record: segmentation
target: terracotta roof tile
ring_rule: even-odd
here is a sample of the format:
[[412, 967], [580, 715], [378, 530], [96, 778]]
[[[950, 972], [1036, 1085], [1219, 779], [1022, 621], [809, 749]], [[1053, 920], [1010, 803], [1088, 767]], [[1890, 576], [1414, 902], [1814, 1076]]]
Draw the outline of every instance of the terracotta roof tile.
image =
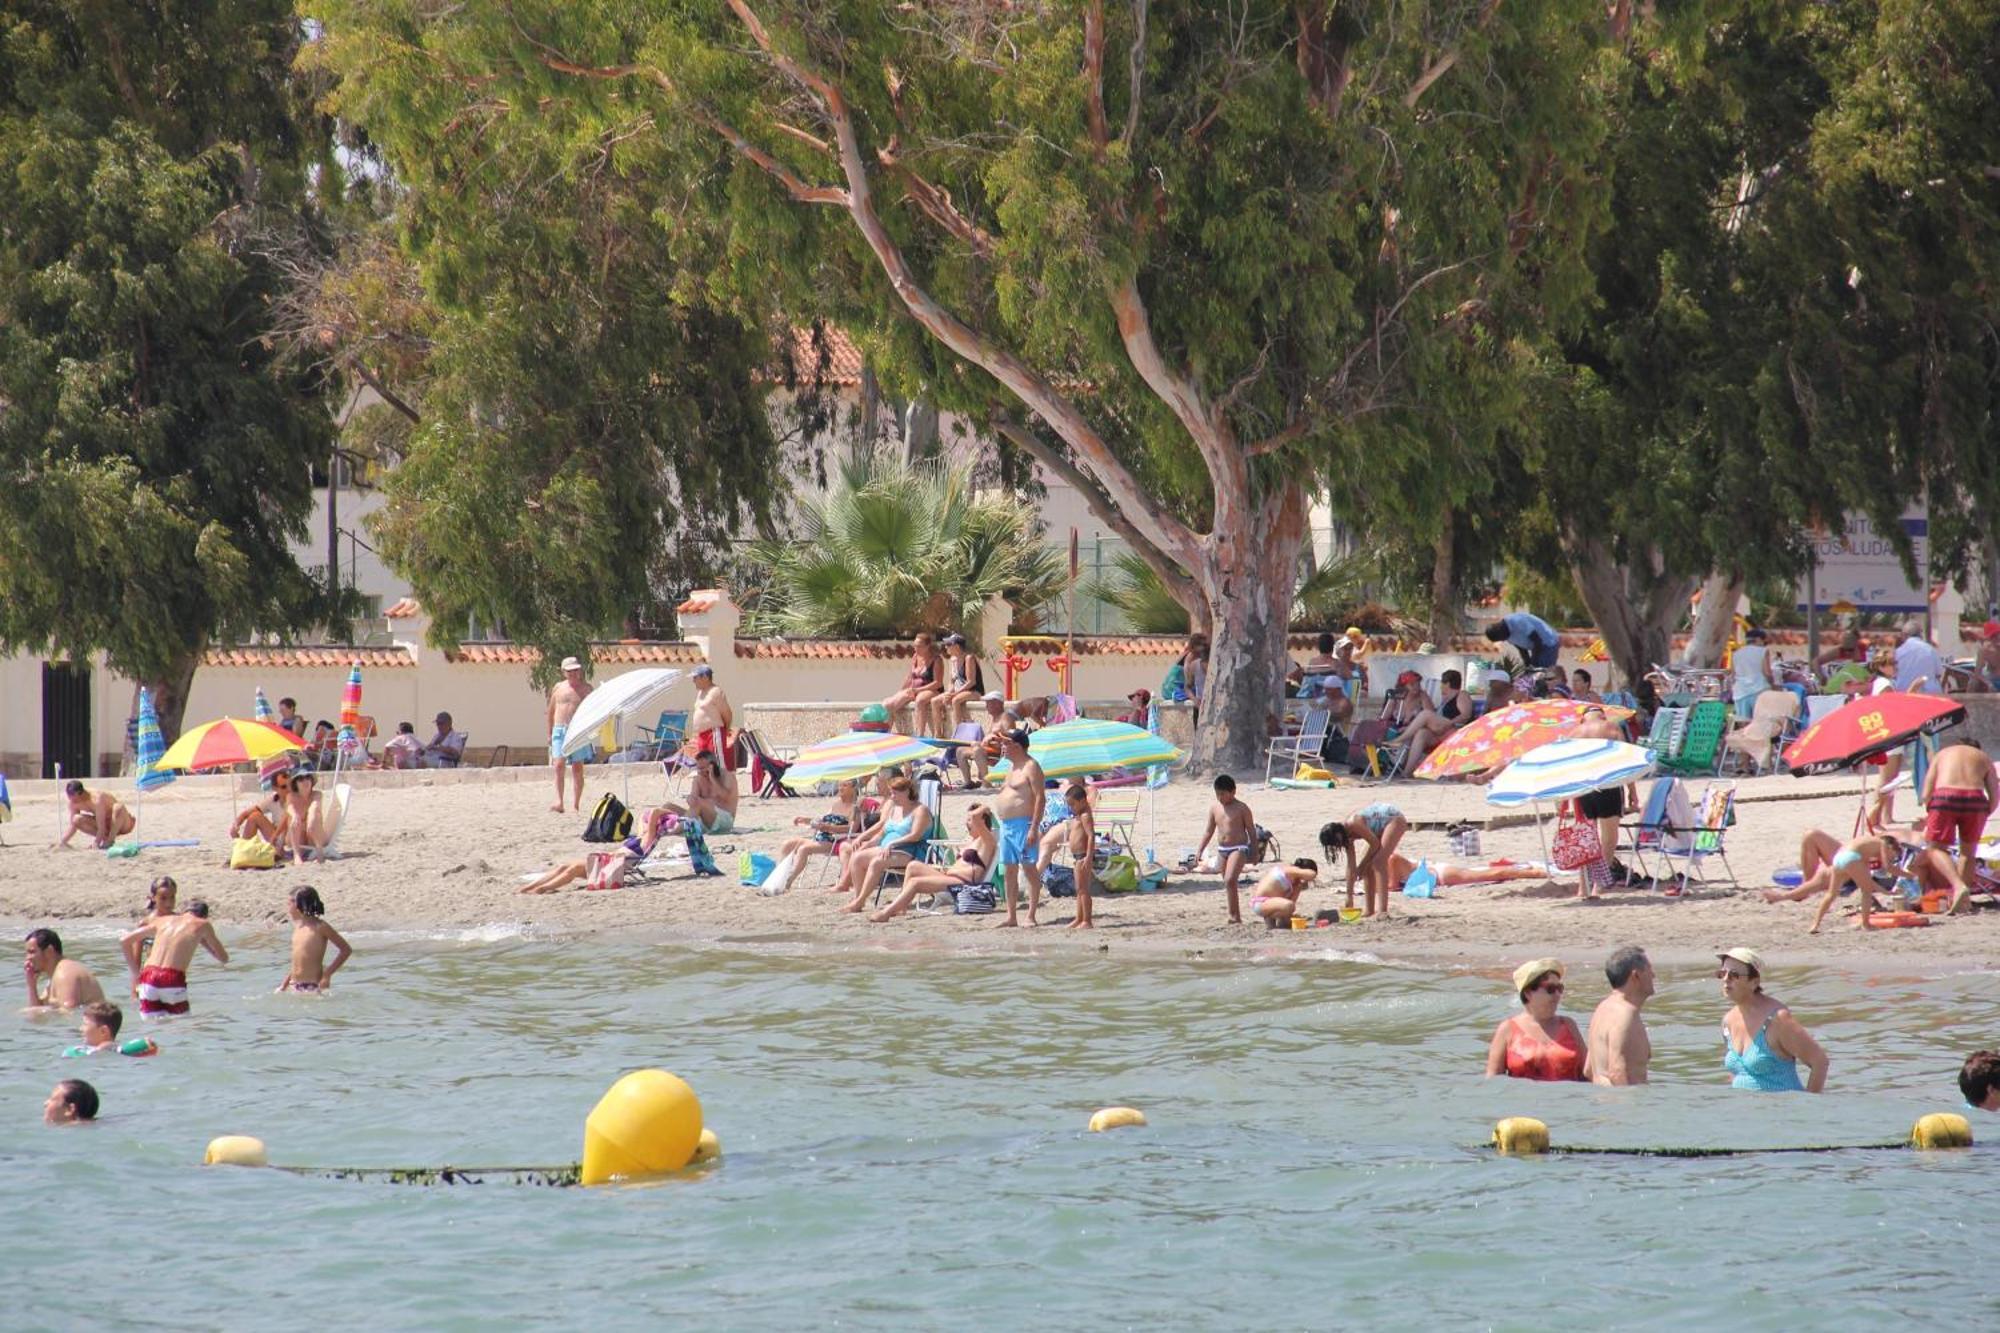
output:
[[409, 648], [400, 646], [387, 648], [333, 646], [292, 647], [243, 646], [207, 650], [202, 659], [203, 665], [213, 667], [292, 667], [322, 669], [345, 669], [358, 662], [363, 669], [414, 667], [417, 661]]
[[393, 603], [383, 611], [383, 617], [390, 619], [399, 619], [410, 618], [422, 614], [421, 604], [415, 597], [403, 597]]
[[737, 658], [757, 660], [793, 659], [820, 660], [899, 660], [909, 657], [910, 647], [903, 641], [814, 640], [737, 640], [734, 646]]
[[[825, 325], [823, 332], [827, 360], [824, 372], [824, 384], [836, 387], [854, 387], [860, 384], [864, 361], [862, 353], [844, 330]], [[799, 374], [808, 379], [820, 362], [821, 349], [815, 346], [812, 330], [808, 328], [795, 328], [792, 333], [792, 355]]]
[[[690, 643], [623, 641], [591, 645], [591, 658], [595, 665], [694, 665], [704, 660], [699, 648]], [[503, 642], [489, 643], [462, 643], [446, 653], [448, 660], [458, 663], [516, 665], [535, 665], [542, 659], [539, 651], [529, 646]]]
[[677, 612], [684, 614], [707, 612], [727, 599], [727, 594], [721, 589], [692, 589], [687, 599], [676, 608]]

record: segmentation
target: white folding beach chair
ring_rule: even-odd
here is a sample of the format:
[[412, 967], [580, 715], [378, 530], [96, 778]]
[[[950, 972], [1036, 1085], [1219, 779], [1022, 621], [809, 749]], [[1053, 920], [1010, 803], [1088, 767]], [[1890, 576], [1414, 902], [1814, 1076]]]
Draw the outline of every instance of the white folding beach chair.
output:
[[1304, 713], [1298, 733], [1271, 739], [1267, 747], [1266, 784], [1270, 782], [1277, 762], [1285, 762], [1293, 772], [1302, 761], [1319, 765], [1331, 718], [1331, 710], [1325, 707], [1312, 707]]
[[[335, 784], [331, 792], [321, 796], [322, 802], [332, 802], [331, 826], [326, 843], [321, 853], [321, 860], [337, 859], [340, 854], [339, 839], [352, 802], [353, 790], [351, 783], [341, 782]], [[321, 817], [325, 818], [325, 809], [323, 805]]]

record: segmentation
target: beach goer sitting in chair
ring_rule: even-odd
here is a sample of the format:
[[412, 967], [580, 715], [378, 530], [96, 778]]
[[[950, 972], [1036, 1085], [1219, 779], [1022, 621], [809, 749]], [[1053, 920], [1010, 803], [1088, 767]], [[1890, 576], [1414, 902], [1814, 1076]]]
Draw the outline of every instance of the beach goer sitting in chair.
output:
[[66, 830], [55, 846], [66, 847], [78, 832], [90, 835], [97, 848], [108, 848], [120, 837], [134, 832], [137, 818], [116, 798], [104, 791], [91, 792], [80, 780], [71, 779], [65, 786], [68, 817]]
[[420, 767], [422, 762], [423, 746], [416, 736], [412, 722], [405, 721], [398, 724], [398, 733], [384, 745], [384, 757], [386, 766], [395, 769], [411, 769]]
[[809, 857], [820, 855], [835, 856], [841, 842], [858, 831], [861, 820], [860, 783], [854, 779], [845, 779], [838, 784], [835, 799], [827, 812], [819, 817], [799, 816], [793, 820], [794, 826], [810, 828], [810, 835], [790, 837], [780, 846], [774, 869], [760, 887], [768, 897], [784, 892]]
[[[308, 770], [299, 770], [292, 775], [291, 789], [286, 798], [285, 840], [289, 845], [296, 863], [302, 864], [310, 857], [323, 860], [331, 832], [326, 825], [323, 804], [318, 792], [316, 774]], [[280, 845], [279, 854], [281, 860], [286, 848]]]
[[432, 739], [422, 747], [421, 758], [424, 768], [454, 768], [460, 766], [466, 742], [464, 734], [454, 730], [452, 715], [447, 712], [439, 712], [434, 719], [437, 730]]
[[886, 907], [871, 914], [870, 922], [883, 923], [908, 910], [917, 897], [952, 892], [959, 888], [981, 883], [991, 877], [997, 851], [997, 831], [990, 811], [986, 805], [977, 803], [967, 808], [966, 819], [968, 839], [951, 865], [909, 864], [906, 869], [902, 893]]
[[1407, 706], [1413, 696], [1423, 706], [1399, 732], [1407, 748], [1398, 774], [1411, 774], [1448, 734], [1472, 720], [1474, 702], [1463, 688], [1462, 674], [1456, 670], [1448, 670], [1441, 674], [1442, 700], [1433, 707], [1419, 680], [1413, 684], [1413, 695], [1396, 702]]
[[518, 892], [525, 894], [551, 894], [569, 883], [587, 881], [589, 887], [619, 888], [629, 867], [645, 859], [652, 846], [652, 840], [633, 836], [614, 848], [588, 853], [585, 857], [561, 864], [521, 888]]
[[889, 784], [889, 799], [874, 824], [843, 853], [846, 865], [836, 888], [852, 894], [842, 911], [859, 913], [867, 898], [889, 869], [906, 865], [922, 850], [931, 833], [931, 813], [919, 802], [915, 786], [908, 778], [898, 777]]

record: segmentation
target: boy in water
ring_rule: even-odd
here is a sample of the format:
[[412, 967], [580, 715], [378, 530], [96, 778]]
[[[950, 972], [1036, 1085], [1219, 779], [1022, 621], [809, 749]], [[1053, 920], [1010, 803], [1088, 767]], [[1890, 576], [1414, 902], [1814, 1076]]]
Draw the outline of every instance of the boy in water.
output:
[[1287, 928], [1291, 917], [1299, 915], [1299, 904], [1305, 890], [1316, 881], [1319, 871], [1317, 861], [1302, 856], [1289, 865], [1277, 865], [1264, 872], [1255, 886], [1250, 904], [1253, 911], [1262, 917], [1269, 929]]
[[[331, 977], [351, 958], [351, 948], [340, 934], [323, 920], [324, 904], [312, 886], [299, 886], [290, 895], [288, 913], [294, 925], [291, 943], [291, 967], [278, 990], [308, 993], [324, 993], [330, 990]], [[338, 951], [330, 967], [325, 960], [329, 945]]]
[[119, 1044], [118, 1034], [122, 1025], [122, 1013], [118, 1006], [107, 1001], [100, 1001], [83, 1007], [80, 1031], [83, 1044], [67, 1049], [64, 1057], [79, 1057], [111, 1052], [132, 1056], [148, 1056], [157, 1054], [158, 1048], [149, 1038], [139, 1037]]
[[1217, 799], [1210, 812], [1201, 842], [1196, 849], [1193, 859], [1198, 862], [1211, 841], [1215, 841], [1227, 896], [1228, 921], [1233, 924], [1241, 924], [1238, 881], [1256, 838], [1256, 823], [1251, 808], [1236, 798], [1236, 783], [1229, 774], [1219, 774], [1212, 785]]
[[90, 1084], [79, 1079], [67, 1079], [56, 1084], [44, 1106], [44, 1122], [51, 1125], [65, 1125], [94, 1121], [99, 1109], [99, 1096]]
[[[121, 948], [133, 978], [131, 989], [144, 1016], [189, 1013], [185, 972], [196, 948], [201, 947], [226, 966], [229, 956], [208, 919], [207, 903], [195, 899], [183, 913], [169, 916], [154, 916], [121, 938]], [[140, 952], [149, 936], [152, 948], [143, 968], [139, 962]]]

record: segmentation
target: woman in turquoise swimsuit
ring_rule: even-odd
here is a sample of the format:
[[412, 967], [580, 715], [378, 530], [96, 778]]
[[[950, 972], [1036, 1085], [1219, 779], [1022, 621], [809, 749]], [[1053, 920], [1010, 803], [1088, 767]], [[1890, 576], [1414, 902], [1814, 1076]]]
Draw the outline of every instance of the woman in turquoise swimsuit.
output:
[[[1725, 1040], [1724, 1066], [1734, 1088], [1761, 1091], [1823, 1091], [1829, 1066], [1827, 1054], [1784, 1005], [1763, 992], [1761, 985], [1762, 959], [1755, 951], [1738, 946], [1718, 955], [1718, 978], [1732, 1006], [1722, 1021]], [[1808, 1078], [1801, 1084], [1797, 1066], [1802, 1062], [1808, 1067]]]
[[917, 799], [915, 786], [906, 778], [898, 778], [889, 783], [889, 801], [882, 811], [879, 822], [856, 840], [858, 846], [850, 853], [843, 883], [854, 894], [841, 910], [858, 913], [889, 869], [904, 865], [922, 851], [931, 834], [931, 814]]
[[[1409, 824], [1404, 814], [1394, 806], [1379, 802], [1368, 805], [1345, 821], [1327, 823], [1320, 831], [1320, 843], [1330, 863], [1337, 854], [1345, 854], [1347, 870], [1347, 907], [1354, 907], [1354, 890], [1357, 877], [1363, 885], [1366, 917], [1387, 916], [1394, 854]], [[1357, 862], [1355, 849], [1358, 844], [1363, 849]]]

